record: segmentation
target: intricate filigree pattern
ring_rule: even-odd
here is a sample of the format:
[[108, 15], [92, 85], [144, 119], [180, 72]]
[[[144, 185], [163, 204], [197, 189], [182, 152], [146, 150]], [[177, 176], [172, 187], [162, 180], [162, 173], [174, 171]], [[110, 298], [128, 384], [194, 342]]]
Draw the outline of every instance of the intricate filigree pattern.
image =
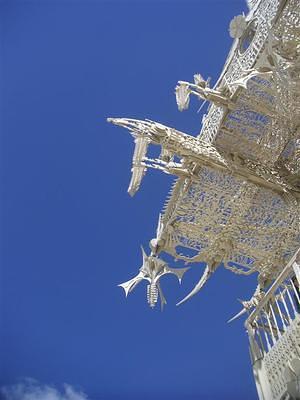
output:
[[[223, 260], [231, 265], [240, 265], [252, 271], [260, 271], [266, 273], [265, 269], [272, 266], [274, 272], [285, 264], [300, 244], [298, 221], [298, 207], [289, 206], [280, 195], [274, 193], [273, 191], [261, 188], [225, 173], [218, 172], [205, 166], [199, 172], [197, 181], [191, 181], [186, 184], [186, 190], [176, 198], [176, 208], [170, 207], [163, 216], [162, 220], [172, 224], [172, 232], [168, 243], [172, 243], [172, 254], [177, 257], [182, 257], [175, 252], [176, 246], [182, 246], [199, 252], [197, 258], [191, 261], [206, 261], [211, 258], [212, 246], [218, 247], [221, 238], [230, 244], [227, 258]], [[174, 190], [178, 191], [176, 185]]]

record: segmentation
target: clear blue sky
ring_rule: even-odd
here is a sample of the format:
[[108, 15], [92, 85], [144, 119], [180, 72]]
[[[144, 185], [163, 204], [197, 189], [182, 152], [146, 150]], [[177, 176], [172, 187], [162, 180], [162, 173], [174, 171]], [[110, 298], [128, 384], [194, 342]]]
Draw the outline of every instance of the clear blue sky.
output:
[[177, 80], [191, 80], [195, 72], [216, 81], [231, 45], [228, 29], [231, 18], [247, 9], [244, 0], [203, 1], [88, 1], [57, 0], [1, 1], [2, 74], [1, 85], [2, 150], [1, 163], [2, 230], [1, 297], [0, 386], [11, 385], [26, 377], [59, 388], [65, 382], [84, 391], [91, 400], [143, 399], [192, 400], [257, 399], [248, 352], [248, 343], [242, 320], [227, 326], [226, 320], [240, 309], [237, 298], [249, 299], [255, 287], [255, 278], [240, 277], [220, 269], [199, 295], [179, 308], [174, 304], [189, 291], [204, 269], [196, 264], [179, 287], [175, 277], [166, 276], [162, 284], [168, 303], [164, 312], [149, 309], [145, 300], [145, 285], [141, 284], [126, 301], [118, 284], [134, 276], [141, 264], [140, 244], [146, 246], [155, 233], [157, 218], [173, 179], [156, 171], [149, 171], [133, 200], [127, 194], [133, 147], [131, 138], [126, 131], [106, 123], [107, 116], [123, 116], [153, 119], [192, 134], [199, 132], [201, 115], [197, 114], [198, 104], [193, 100], [190, 109], [183, 113], [177, 111], [174, 90]]

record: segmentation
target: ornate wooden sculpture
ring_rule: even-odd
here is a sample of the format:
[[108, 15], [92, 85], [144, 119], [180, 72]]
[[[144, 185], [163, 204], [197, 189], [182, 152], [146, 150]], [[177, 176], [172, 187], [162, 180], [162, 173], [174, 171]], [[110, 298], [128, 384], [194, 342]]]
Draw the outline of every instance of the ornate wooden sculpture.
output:
[[[164, 252], [188, 263], [205, 262], [207, 266], [197, 285], [179, 304], [198, 292], [215, 270], [221, 265], [235, 273], [247, 275], [258, 271], [258, 286], [252, 299], [244, 304], [245, 310], [255, 305], [262, 294], [265, 287], [276, 278], [300, 245], [299, 213], [300, 183], [300, 8], [299, 0], [262, 0], [249, 2], [250, 10], [249, 15], [235, 17], [230, 24], [230, 33], [235, 39], [219, 80], [213, 88], [198, 74], [194, 75], [194, 83], [179, 81], [175, 91], [178, 107], [181, 111], [188, 108], [191, 94], [210, 103], [199, 137], [191, 136], [155, 122], [120, 118], [109, 118], [110, 122], [128, 129], [134, 138], [135, 144], [132, 169], [132, 177], [128, 191], [132, 196], [139, 188], [143, 177], [148, 168], [156, 168], [177, 177], [160, 218], [156, 238], [150, 241], [151, 255], [147, 258], [144, 253], [144, 261], [150, 259], [153, 266], [166, 264], [157, 257]], [[150, 145], [160, 146], [161, 152], [159, 159], [147, 158], [147, 150]], [[181, 272], [166, 266], [164, 272], [174, 272], [181, 277]], [[156, 302], [157, 296], [148, 296], [151, 307]], [[127, 293], [133, 286], [126, 283], [121, 285]], [[179, 252], [178, 247], [187, 249], [184, 255]]]

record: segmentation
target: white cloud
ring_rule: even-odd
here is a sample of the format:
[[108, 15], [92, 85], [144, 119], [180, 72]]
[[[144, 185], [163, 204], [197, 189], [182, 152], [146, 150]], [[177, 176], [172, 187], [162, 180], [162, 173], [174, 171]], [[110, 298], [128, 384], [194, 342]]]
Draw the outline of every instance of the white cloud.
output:
[[4, 400], [89, 400], [86, 394], [73, 388], [71, 385], [65, 384], [64, 383], [62, 391], [59, 390], [52, 386], [39, 384], [39, 382], [31, 378], [27, 378], [16, 384], [9, 386], [5, 386], [0, 389], [0, 393], [3, 397]]

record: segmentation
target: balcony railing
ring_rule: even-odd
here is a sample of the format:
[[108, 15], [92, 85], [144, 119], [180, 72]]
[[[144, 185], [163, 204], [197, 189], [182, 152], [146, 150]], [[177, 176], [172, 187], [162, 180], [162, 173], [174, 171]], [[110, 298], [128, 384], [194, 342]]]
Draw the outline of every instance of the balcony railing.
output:
[[256, 308], [248, 318], [245, 324], [249, 336], [251, 353], [254, 373], [260, 399], [267, 400], [279, 400], [287, 398], [296, 399], [300, 399], [300, 390], [298, 386], [300, 381], [300, 265], [300, 251], [298, 250], [267, 292]]

